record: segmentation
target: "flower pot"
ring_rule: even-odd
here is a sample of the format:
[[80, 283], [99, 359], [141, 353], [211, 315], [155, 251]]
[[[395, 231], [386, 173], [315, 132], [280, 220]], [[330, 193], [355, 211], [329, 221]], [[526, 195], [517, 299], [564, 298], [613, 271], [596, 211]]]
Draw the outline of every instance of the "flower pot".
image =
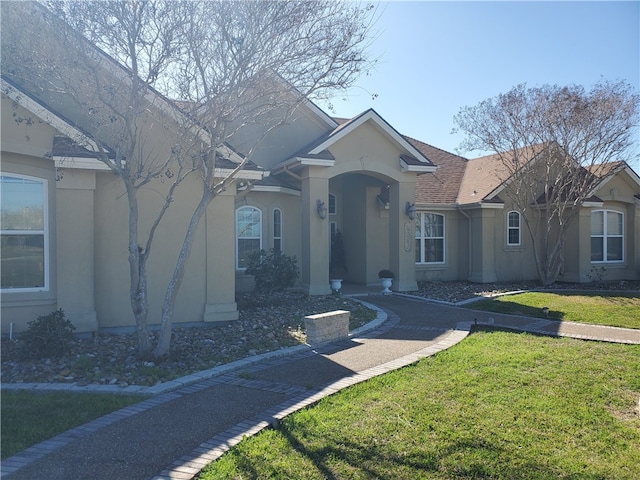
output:
[[341, 288], [342, 282], [344, 280], [340, 279], [330, 279], [331, 290], [337, 292], [339, 292]]
[[383, 288], [382, 293], [385, 294], [390, 294], [393, 292], [389, 289], [392, 285], [392, 278], [382, 278], [381, 281]]

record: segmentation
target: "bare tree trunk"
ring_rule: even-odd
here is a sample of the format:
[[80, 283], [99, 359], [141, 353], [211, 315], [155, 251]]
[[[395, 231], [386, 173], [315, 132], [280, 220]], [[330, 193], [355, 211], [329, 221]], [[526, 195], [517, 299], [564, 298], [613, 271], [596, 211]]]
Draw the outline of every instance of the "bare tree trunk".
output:
[[176, 298], [183, 280], [187, 262], [191, 252], [196, 232], [201, 219], [214, 195], [205, 184], [203, 194], [192, 216], [177, 260], [175, 266], [172, 277], [167, 287], [162, 308], [160, 333], [158, 342], [153, 352], [153, 358], [159, 358], [168, 354], [170, 349], [172, 322]]
[[130, 300], [132, 309], [136, 323], [138, 342], [138, 356], [143, 357], [148, 354], [151, 348], [149, 340], [147, 327], [148, 303], [146, 265], [147, 252], [141, 251], [142, 249], [138, 244], [138, 207], [136, 195], [136, 189], [130, 183], [125, 180], [125, 184], [129, 206], [128, 248], [129, 252], [128, 257], [130, 273]]

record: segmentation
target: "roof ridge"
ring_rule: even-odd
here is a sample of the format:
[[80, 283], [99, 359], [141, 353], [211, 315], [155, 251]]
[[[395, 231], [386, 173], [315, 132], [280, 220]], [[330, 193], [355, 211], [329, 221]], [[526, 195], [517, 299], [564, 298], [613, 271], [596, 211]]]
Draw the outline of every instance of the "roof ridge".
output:
[[465, 161], [466, 162], [467, 162], [471, 159], [469, 159], [460, 155], [441, 148], [428, 143], [421, 140], [416, 139], [408, 135], [406, 135], [402, 134], [402, 136], [410, 142], [417, 142], [428, 147], [438, 150], [447, 154], [455, 156]]

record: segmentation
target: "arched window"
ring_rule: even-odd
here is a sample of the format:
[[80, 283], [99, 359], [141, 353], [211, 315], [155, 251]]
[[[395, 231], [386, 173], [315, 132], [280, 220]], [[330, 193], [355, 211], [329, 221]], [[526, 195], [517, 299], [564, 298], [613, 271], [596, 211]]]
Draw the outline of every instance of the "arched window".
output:
[[416, 241], [416, 263], [428, 264], [433, 263], [444, 263], [445, 259], [445, 219], [444, 215], [432, 213], [417, 213], [415, 217], [415, 225], [416, 231], [415, 235]]
[[507, 215], [507, 245], [512, 246], [516, 246], [521, 244], [521, 214], [516, 211], [510, 211]]
[[40, 291], [48, 289], [48, 264], [49, 260], [48, 239], [47, 180], [11, 174], [0, 176], [1, 197], [0, 201], [1, 209], [0, 235], [1, 241], [1, 289], [7, 291]]
[[245, 206], [236, 210], [236, 269], [243, 270], [247, 268], [250, 255], [259, 251], [262, 247], [262, 236], [261, 211], [255, 207]]
[[276, 251], [283, 252], [282, 233], [282, 211], [278, 208], [273, 209], [273, 249]]
[[594, 210], [591, 214], [591, 262], [623, 262], [624, 240], [624, 218], [622, 213], [610, 210]]

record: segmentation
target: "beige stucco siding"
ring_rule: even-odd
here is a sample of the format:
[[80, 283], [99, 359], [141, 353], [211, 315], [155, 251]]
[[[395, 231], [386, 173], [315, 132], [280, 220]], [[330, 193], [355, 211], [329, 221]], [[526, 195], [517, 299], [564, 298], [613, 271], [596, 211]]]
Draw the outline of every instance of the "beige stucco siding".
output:
[[[321, 120], [304, 105], [299, 105], [284, 125], [278, 125], [286, 111], [285, 107], [271, 112], [265, 118], [254, 119], [252, 123], [244, 125], [233, 137], [229, 139], [229, 143], [239, 152], [245, 155], [250, 155], [251, 160], [265, 168], [270, 168], [275, 164], [292, 156], [300, 150], [331, 130], [330, 126]], [[266, 128], [274, 128], [263, 139], [262, 137]]]
[[45, 180], [48, 191], [47, 200], [47, 226], [45, 244], [47, 251], [47, 267], [45, 271], [48, 282], [48, 288], [40, 291], [24, 292], [7, 290], [1, 293], [1, 332], [5, 334], [9, 333], [12, 324], [13, 331], [18, 332], [23, 330], [27, 327], [27, 323], [34, 320], [41, 315], [45, 315], [57, 309], [57, 269], [56, 254], [57, 242], [55, 233], [56, 223], [56, 212], [55, 171], [52, 160], [31, 157], [3, 151], [0, 159], [3, 174], [15, 174], [41, 180]]
[[508, 213], [514, 211], [520, 213], [518, 209], [511, 203], [507, 200], [503, 208], [495, 211], [494, 222], [494, 233], [493, 237], [494, 241], [493, 247], [496, 253], [494, 258], [496, 278], [498, 282], [529, 281], [538, 279], [537, 270], [534, 257], [531, 237], [527, 228], [523, 216], [520, 217], [520, 245], [509, 245], [507, 236], [508, 234]]
[[[404, 213], [405, 203], [415, 198], [415, 174], [401, 171], [399, 158], [404, 152], [397, 143], [391, 140], [375, 122], [367, 121], [329, 147], [336, 160], [334, 166], [327, 168], [327, 174], [336, 185], [339, 180], [343, 198], [341, 213], [343, 217], [341, 229], [344, 235], [345, 249], [349, 271], [347, 279], [361, 283], [379, 284], [378, 271], [382, 269], [391, 269], [396, 274], [395, 287], [402, 290], [415, 289], [415, 266], [413, 242], [405, 248], [407, 230], [404, 224], [409, 220]], [[376, 199], [386, 185], [390, 187], [389, 207], [385, 210]]]
[[[415, 263], [416, 279], [422, 281], [449, 281], [461, 279], [466, 280], [469, 275], [469, 252], [472, 247], [469, 241], [469, 224], [466, 216], [457, 210], [449, 208], [440, 209], [436, 208], [418, 208], [417, 213], [434, 213], [445, 217], [445, 256], [444, 263]], [[415, 226], [414, 233], [413, 249], [415, 249]]]
[[26, 328], [28, 322], [34, 320], [40, 315], [46, 315], [57, 308], [57, 264], [55, 252], [57, 247], [56, 232], [56, 174], [53, 160], [49, 158], [51, 151], [55, 130], [6, 98], [2, 95], [0, 145], [2, 149], [0, 163], [3, 174], [16, 174], [46, 181], [47, 193], [47, 236], [46, 240], [48, 247], [48, 289], [36, 292], [13, 292], [9, 290], [1, 293], [1, 333], [7, 335], [13, 322], [13, 331], [18, 332]]
[[[119, 180], [109, 173], [101, 173], [97, 175], [95, 232], [96, 240], [96, 282], [98, 319], [102, 328], [130, 326], [134, 323], [129, 300], [129, 269], [127, 257], [128, 206]], [[232, 287], [227, 291], [220, 292], [219, 302], [230, 305], [234, 303], [233, 290], [233, 277], [229, 278], [228, 259], [231, 246], [224, 248], [216, 241], [206, 242], [207, 233], [215, 238], [219, 233], [233, 231], [233, 204], [222, 197], [214, 199], [210, 207], [214, 212], [218, 202], [231, 212], [225, 215], [205, 215], [198, 229], [182, 286], [176, 302], [176, 323], [202, 322], [206, 303], [215, 303], [210, 297], [216, 294], [216, 287], [208, 286], [208, 282], [226, 281]], [[176, 193], [174, 201], [156, 233], [148, 265], [149, 293], [150, 309], [149, 324], [159, 323], [161, 305], [193, 210], [199, 198], [201, 189], [199, 181], [194, 175]], [[139, 193], [141, 238], [146, 238], [153, 220], [161, 205], [163, 189], [168, 187], [158, 181]], [[221, 235], [222, 242], [227, 242], [231, 235]], [[219, 260], [221, 268], [214, 268]]]
[[73, 322], [78, 333], [93, 332], [98, 330], [98, 326], [95, 305], [94, 272], [94, 209], [95, 171], [64, 169], [59, 172], [59, 180], [57, 184], [57, 221], [56, 232], [58, 240], [57, 256], [58, 266], [58, 304], [64, 311], [68, 319]]
[[[235, 201], [234, 210], [246, 206], [251, 206], [260, 209], [262, 217], [262, 249], [267, 251], [273, 248], [273, 213], [275, 209], [280, 209], [282, 215], [281, 219], [282, 235], [282, 250], [285, 255], [296, 258], [299, 269], [301, 266], [302, 248], [301, 211], [301, 195], [290, 193], [268, 192], [252, 192], [245, 195], [239, 195]], [[253, 279], [239, 269], [236, 273], [236, 289], [241, 292], [250, 291], [253, 287]], [[233, 266], [235, 270], [236, 245], [235, 241], [235, 222], [232, 232], [231, 244], [234, 249], [229, 251], [229, 255], [234, 261]]]

